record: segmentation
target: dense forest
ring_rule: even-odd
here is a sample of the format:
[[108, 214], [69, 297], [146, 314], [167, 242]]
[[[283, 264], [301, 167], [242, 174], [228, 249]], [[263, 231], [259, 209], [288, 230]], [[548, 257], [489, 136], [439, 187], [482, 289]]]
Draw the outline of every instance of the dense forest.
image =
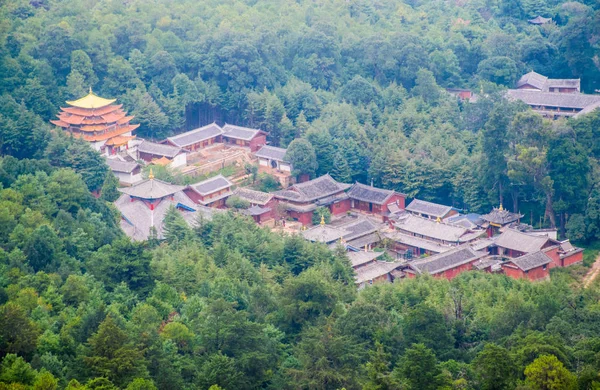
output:
[[[49, 123], [65, 100], [84, 96], [90, 87], [101, 96], [119, 99], [136, 118], [139, 137], [157, 139], [215, 121], [259, 127], [268, 131], [271, 144], [288, 147], [301, 174], [330, 174], [340, 181], [370, 183], [469, 211], [484, 212], [499, 204], [526, 215], [524, 221], [538, 227], [559, 226], [560, 234], [585, 244], [600, 238], [600, 112], [574, 119], [549, 122], [522, 105], [504, 100], [502, 91], [531, 69], [551, 77], [580, 78], [585, 93], [600, 89], [600, 3], [532, 0], [377, 0], [318, 1], [250, 0], [164, 1], [12, 0], [0, 4], [0, 389], [514, 389], [600, 389], [600, 286], [581, 288], [578, 280], [585, 267], [552, 271], [552, 281], [535, 283], [477, 272], [466, 273], [451, 281], [423, 277], [356, 291], [349, 261], [341, 250], [333, 251], [292, 236], [274, 234], [241, 217], [222, 213], [191, 228], [174, 212], [168, 215], [166, 241], [131, 242], [119, 228], [119, 217], [112, 205], [118, 184], [101, 157], [85, 143], [57, 133]], [[477, 102], [460, 102], [443, 88], [470, 88], [478, 94]], [[553, 23], [537, 27], [526, 22], [537, 15], [553, 17]]]

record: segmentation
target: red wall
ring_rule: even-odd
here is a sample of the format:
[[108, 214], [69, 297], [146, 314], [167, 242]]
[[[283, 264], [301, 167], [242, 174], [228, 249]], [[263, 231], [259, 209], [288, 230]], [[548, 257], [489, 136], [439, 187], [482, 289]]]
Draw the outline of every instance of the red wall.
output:
[[537, 280], [544, 279], [549, 277], [549, 271], [550, 267], [547, 267], [545, 271], [542, 266], [530, 270], [526, 273], [520, 269], [516, 267], [510, 267], [503, 264], [502, 267], [506, 275], [515, 279], [523, 278], [527, 278], [530, 280]]
[[308, 212], [304, 212], [288, 211], [288, 215], [292, 218], [297, 219], [303, 225], [311, 225], [312, 223], [312, 217], [313, 213], [312, 211]]
[[[405, 198], [403, 195], [399, 194], [395, 194], [383, 204], [386, 206], [389, 204], [396, 203], [394, 202], [398, 201], [398, 205], [400, 209], [405, 209]], [[385, 211], [387, 211], [387, 208], [384, 208]]]
[[337, 215], [342, 214], [348, 212], [351, 208], [351, 200], [349, 199], [345, 199], [341, 201], [333, 204], [329, 206], [330, 210], [333, 215]]
[[473, 266], [471, 265], [478, 260], [474, 260], [473, 262], [466, 263], [454, 268], [449, 269], [439, 274], [434, 275], [437, 277], [443, 277], [449, 280], [450, 280], [462, 273], [468, 271], [472, 270]]
[[249, 144], [249, 145], [251, 152], [255, 152], [259, 149], [264, 145], [266, 144], [266, 135], [264, 134], [259, 134], [251, 140]]
[[[204, 197], [200, 195], [196, 192], [188, 188], [183, 191], [194, 203], [199, 204], [203, 204], [207, 202], [211, 202], [211, 198], [208, 196]], [[212, 203], [207, 204], [207, 206], [212, 207], [221, 207], [225, 205], [226, 198], [220, 198], [222, 199], [216, 200]], [[217, 192], [211, 195], [217, 195], [228, 191], [231, 189], [227, 188]]]
[[572, 255], [566, 256], [563, 260], [562, 258], [563, 264], [564, 267], [569, 266], [583, 261], [583, 251], [579, 251], [580, 252], [573, 253]]

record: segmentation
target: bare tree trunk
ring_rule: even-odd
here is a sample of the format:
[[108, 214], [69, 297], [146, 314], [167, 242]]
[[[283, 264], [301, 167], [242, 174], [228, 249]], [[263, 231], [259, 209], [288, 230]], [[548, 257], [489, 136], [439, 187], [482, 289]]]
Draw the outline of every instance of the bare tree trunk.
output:
[[545, 216], [547, 216], [550, 222], [552, 228], [556, 228], [555, 214], [553, 208], [552, 202], [552, 198], [551, 194], [547, 193], [546, 196], [546, 203]]

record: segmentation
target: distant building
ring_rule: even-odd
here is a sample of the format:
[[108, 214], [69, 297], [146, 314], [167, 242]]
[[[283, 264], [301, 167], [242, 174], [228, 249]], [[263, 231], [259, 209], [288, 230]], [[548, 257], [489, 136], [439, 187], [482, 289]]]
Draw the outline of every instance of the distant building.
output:
[[287, 149], [272, 146], [264, 145], [257, 151], [256, 151], [255, 155], [258, 159], [259, 163], [259, 166], [262, 166], [274, 169], [281, 172], [292, 172], [292, 167], [289, 161], [285, 157]]
[[443, 253], [420, 259], [409, 261], [403, 271], [409, 278], [415, 277], [416, 275], [426, 273], [438, 277], [442, 277], [450, 280], [457, 276], [463, 272], [472, 270], [475, 263], [487, 256], [487, 253], [476, 251], [467, 245], [457, 247]]
[[135, 154], [138, 160], [143, 160], [148, 163], [163, 158], [169, 159], [169, 165], [174, 168], [188, 165], [187, 164], [187, 156], [188, 152], [183, 148], [166, 144], [160, 144], [144, 140], [135, 147]]
[[114, 204], [121, 214], [121, 228], [131, 239], [141, 241], [154, 236], [158, 239], [164, 239], [163, 226], [164, 217], [171, 206], [175, 207], [189, 224], [192, 225], [200, 213], [205, 216], [210, 218], [211, 212], [205, 208], [196, 205], [183, 192], [184, 187], [175, 185], [156, 179], [151, 173], [148, 179], [128, 187], [119, 189], [123, 194]]
[[501, 264], [505, 274], [510, 277], [517, 279], [522, 278], [526, 278], [532, 280], [548, 279], [549, 277], [550, 264], [552, 263], [552, 259], [543, 252], [541, 251], [537, 251], [511, 260]]
[[446, 91], [453, 96], [457, 97], [461, 100], [472, 100], [474, 97], [474, 93], [470, 90], [466, 89], [450, 88], [446, 88]]
[[142, 180], [141, 172], [141, 168], [139, 164], [135, 162], [123, 161], [119, 159], [115, 158], [107, 158], [106, 162], [110, 169], [119, 181], [120, 185], [131, 185]]
[[514, 223], [518, 223], [523, 216], [522, 214], [516, 213], [511, 212], [505, 209], [500, 205], [499, 209], [494, 207], [490, 213], [480, 216], [484, 221], [488, 222], [487, 233], [488, 237], [491, 237], [498, 233], [499, 233], [500, 229], [506, 226]]
[[552, 21], [552, 19], [550, 18], [545, 18], [538, 15], [538, 16], [532, 19], [528, 20], [528, 23], [535, 25], [543, 25], [548, 23]]
[[223, 131], [216, 123], [214, 123], [183, 133], [166, 139], [162, 143], [185, 149], [189, 151], [195, 151], [206, 147], [212, 145], [217, 142], [221, 142]]
[[406, 207], [406, 211], [419, 216], [430, 219], [438, 220], [443, 220], [451, 216], [459, 214], [459, 213], [450, 206], [443, 205], [421, 200], [415, 199]]
[[395, 204], [398, 208], [403, 209], [405, 208], [405, 201], [406, 195], [395, 191], [382, 189], [366, 185], [359, 183], [355, 183], [348, 192], [348, 196], [351, 202], [351, 208], [365, 212], [381, 216], [384, 221], [386, 220], [390, 213], [388, 205]]
[[520, 78], [517, 82], [517, 89], [522, 90], [529, 90], [541, 92], [572, 93], [580, 93], [580, 79], [551, 79], [538, 73], [531, 71]]
[[63, 107], [58, 115], [58, 120], [51, 120], [50, 122], [70, 133], [87, 141], [97, 150], [106, 155], [112, 155], [127, 148], [128, 142], [136, 137], [131, 134], [140, 124], [129, 124], [135, 116], [127, 116], [126, 112], [122, 110], [122, 105], [113, 104], [117, 99], [105, 99], [94, 94], [90, 89], [89, 94], [77, 100], [65, 102], [71, 107]]
[[251, 216], [257, 223], [261, 223], [271, 219], [275, 216], [277, 202], [272, 194], [247, 188], [237, 188], [234, 192], [232, 196], [236, 196], [250, 203], [250, 207], [246, 210], [243, 210], [242, 213]]
[[338, 182], [327, 174], [318, 178], [302, 183], [295, 184], [285, 190], [274, 192], [275, 197], [279, 200], [280, 205], [285, 209], [289, 217], [299, 221], [304, 225], [308, 225], [312, 224], [312, 216], [315, 209], [319, 206], [328, 207], [332, 215], [338, 215], [346, 212], [350, 210], [350, 201], [348, 196], [345, 191], [350, 185]]
[[266, 133], [263, 131], [258, 129], [254, 129], [238, 126], [227, 124], [221, 129], [223, 130], [222, 139], [224, 143], [239, 146], [250, 148], [250, 152], [255, 152], [266, 144]]
[[197, 183], [186, 186], [184, 192], [194, 203], [209, 207], [220, 208], [225, 207], [225, 203], [227, 198], [232, 195], [231, 187], [234, 185], [229, 180], [222, 175], [218, 175]]

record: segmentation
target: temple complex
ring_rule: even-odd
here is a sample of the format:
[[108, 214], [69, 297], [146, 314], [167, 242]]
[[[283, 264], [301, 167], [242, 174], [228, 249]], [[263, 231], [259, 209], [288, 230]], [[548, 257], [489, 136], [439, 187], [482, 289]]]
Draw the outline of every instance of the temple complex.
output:
[[97, 150], [107, 155], [115, 154], [120, 150], [127, 148], [128, 141], [136, 137], [131, 134], [140, 124], [129, 124], [135, 116], [128, 116], [120, 104], [114, 104], [117, 99], [105, 99], [94, 94], [90, 89], [89, 94], [75, 101], [67, 101], [68, 107], [61, 108], [61, 112], [57, 115], [59, 119], [50, 122], [72, 134], [87, 141]]

